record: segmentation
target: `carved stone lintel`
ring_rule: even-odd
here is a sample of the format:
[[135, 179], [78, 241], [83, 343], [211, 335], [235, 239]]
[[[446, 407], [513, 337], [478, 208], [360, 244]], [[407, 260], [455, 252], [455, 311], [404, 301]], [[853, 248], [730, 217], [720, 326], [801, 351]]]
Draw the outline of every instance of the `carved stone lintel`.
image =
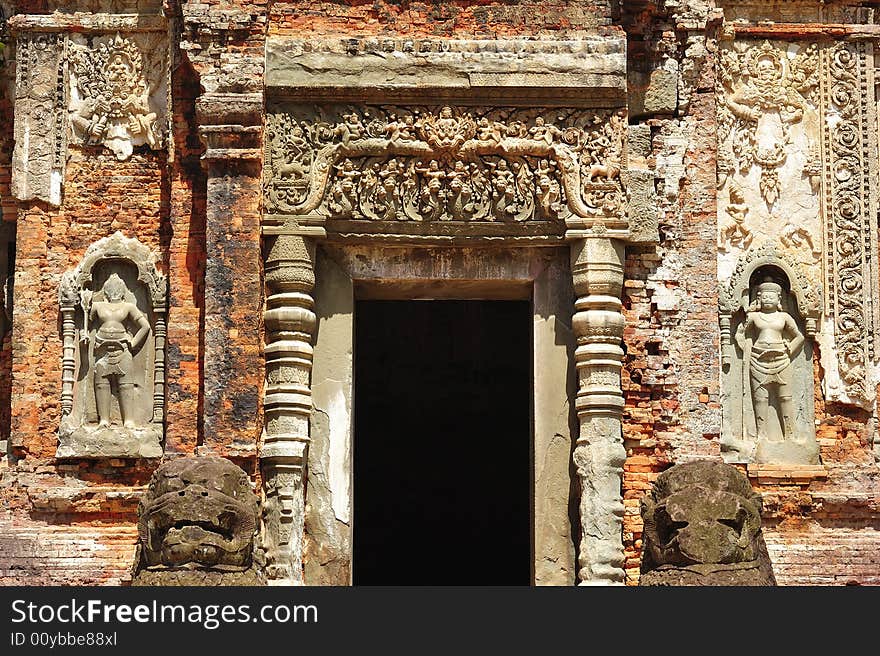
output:
[[624, 510], [621, 488], [624, 461], [626, 457], [621, 430], [621, 416], [624, 403], [620, 380], [623, 352], [621, 348], [624, 326], [620, 296], [623, 283], [623, 244], [600, 234], [572, 243], [572, 272], [576, 297], [573, 327], [577, 340], [575, 356], [579, 385], [575, 403], [581, 427], [573, 457], [581, 484], [580, 514], [582, 530], [578, 578], [581, 584], [622, 584], [624, 580], [624, 552], [622, 540], [622, 521]]
[[315, 283], [314, 270], [315, 244], [311, 239], [282, 234], [269, 241], [265, 270], [267, 297], [264, 318], [266, 330], [266, 359], [265, 432], [260, 452], [265, 484], [262, 532], [270, 584], [302, 584], [302, 541], [304, 530], [304, 470], [309, 440], [309, 424], [312, 407], [310, 380], [313, 351], [311, 343], [316, 324], [311, 293]]
[[265, 161], [265, 196], [268, 213], [319, 221], [349, 221], [489, 223], [516, 225], [538, 222], [584, 228], [599, 220], [620, 231], [627, 228], [622, 180], [625, 122], [620, 112], [582, 110], [571, 108], [539, 109], [432, 106], [368, 106], [288, 104], [268, 113]]
[[160, 457], [164, 432], [164, 354], [166, 331], [167, 278], [156, 269], [156, 256], [135, 238], [126, 238], [120, 231], [89, 246], [78, 267], [63, 274], [59, 292], [63, 346], [61, 403], [62, 416], [56, 457]]

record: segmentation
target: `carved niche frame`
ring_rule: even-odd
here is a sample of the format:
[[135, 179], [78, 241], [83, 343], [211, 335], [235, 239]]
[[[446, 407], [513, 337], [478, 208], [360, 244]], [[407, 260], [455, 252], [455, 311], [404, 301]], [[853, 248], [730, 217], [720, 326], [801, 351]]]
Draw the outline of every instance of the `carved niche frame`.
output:
[[[745, 403], [742, 408], [734, 395], [741, 395], [747, 392], [745, 372], [748, 366], [743, 360], [738, 367], [733, 367], [735, 356], [734, 336], [738, 324], [749, 310], [751, 300], [750, 293], [756, 273], [769, 272], [773, 278], [784, 277], [782, 307], [800, 323], [807, 341], [793, 366], [796, 374], [807, 381], [807, 392], [797, 409], [803, 427], [814, 433], [812, 353], [820, 326], [822, 311], [822, 291], [810, 283], [801, 266], [772, 242], [768, 241], [742, 255], [729, 281], [719, 287], [719, 314], [723, 391], [722, 401], [727, 418], [722, 427], [721, 446], [724, 459], [728, 462], [750, 462], [755, 446], [754, 436], [748, 436]], [[739, 381], [732, 380], [736, 373], [742, 374]], [[734, 420], [733, 415], [738, 415], [739, 421]]]
[[[58, 458], [81, 457], [159, 457], [163, 455], [165, 391], [165, 345], [167, 333], [167, 306], [168, 284], [167, 277], [156, 269], [157, 256], [136, 238], [129, 238], [118, 231], [90, 245], [77, 268], [63, 274], [59, 291], [63, 343], [60, 441], [56, 454]], [[96, 272], [103, 267], [123, 266], [132, 271], [145, 294], [146, 310], [151, 329], [141, 351], [151, 344], [152, 354], [144, 358], [152, 363], [147, 380], [151, 382], [152, 389], [143, 391], [143, 396], [151, 400], [149, 418], [142, 430], [134, 429], [133, 440], [120, 439], [118, 444], [91, 443], [88, 436], [75, 437], [85, 423], [83, 407], [75, 408], [76, 399], [83, 406], [84, 387], [88, 387], [88, 375], [93, 367], [91, 363], [83, 365], [82, 333], [85, 326], [84, 290], [95, 292]], [[136, 297], [138, 291], [129, 289]]]
[[[579, 534], [552, 546], [543, 535], [563, 529], [535, 526], [539, 521], [569, 523], [571, 480], [559, 500], [536, 489], [532, 580], [534, 584], [624, 584], [623, 568], [621, 391], [623, 242], [630, 238], [627, 202], [625, 42], [606, 38], [560, 41], [502, 40], [479, 41], [375, 39], [314, 42], [271, 36], [267, 43], [263, 234], [266, 244], [266, 425], [260, 450], [264, 479], [263, 543], [267, 546], [269, 578], [277, 584], [350, 584], [351, 465], [327, 462], [329, 448], [340, 458], [339, 444], [313, 447], [320, 422], [314, 415], [329, 394], [354, 395], [349, 371], [331, 371], [325, 337], [338, 329], [346, 342], [332, 350], [349, 349], [354, 298], [533, 298], [537, 325], [540, 307], [572, 327], [567, 336], [534, 335], [536, 355], [542, 349], [562, 367], [561, 379], [533, 384], [536, 403], [542, 394], [566, 408], [564, 425], [549, 430], [571, 437], [559, 466], [565, 479], [581, 477]], [[465, 263], [452, 273], [438, 265], [440, 252], [488, 254], [491, 247], [505, 263], [497, 276]], [[342, 495], [307, 504], [307, 465], [334, 477]], [[336, 576], [303, 566], [318, 559], [302, 552], [303, 543], [340, 563]], [[341, 425], [327, 429], [350, 448], [353, 437], [352, 414], [342, 412]], [[329, 542], [305, 536], [304, 510], [308, 505]], [[353, 303], [329, 308], [322, 294], [334, 284]], [[420, 268], [407, 269], [415, 253], [429, 256]], [[468, 187], [469, 203], [460, 203], [463, 184]], [[538, 428], [534, 417], [531, 428], [537, 451]], [[334, 381], [348, 390], [327, 390]], [[320, 505], [326, 517], [313, 513]]]

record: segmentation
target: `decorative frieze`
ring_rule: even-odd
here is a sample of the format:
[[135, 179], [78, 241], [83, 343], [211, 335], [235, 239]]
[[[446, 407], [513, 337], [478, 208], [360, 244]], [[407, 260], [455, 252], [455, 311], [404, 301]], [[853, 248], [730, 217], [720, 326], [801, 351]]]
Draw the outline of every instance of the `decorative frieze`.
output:
[[876, 132], [877, 122], [868, 62], [871, 46], [866, 43], [843, 42], [823, 50], [823, 83], [822, 87], [823, 131], [822, 139], [824, 191], [823, 204], [826, 237], [825, 252], [826, 320], [833, 326], [834, 344], [822, 361], [827, 371], [825, 380], [826, 394], [832, 399], [870, 407], [876, 395], [876, 368], [878, 335], [878, 283], [876, 222], [877, 218], [877, 177], [880, 173], [877, 158]]
[[625, 122], [621, 114], [608, 111], [594, 112], [564, 108], [540, 109], [405, 106], [286, 105], [267, 114], [265, 193], [268, 213], [302, 218], [306, 222], [345, 221], [485, 223], [529, 224], [541, 222], [579, 228], [600, 220], [610, 229], [626, 228], [624, 194], [620, 179], [621, 168], [625, 166], [623, 142]]
[[102, 145], [113, 151], [120, 160], [130, 157], [134, 147], [145, 144], [152, 149], [164, 149], [167, 126], [168, 81], [170, 77], [167, 48], [167, 19], [159, 15], [69, 13], [56, 12], [50, 15], [17, 15], [9, 19], [8, 24], [15, 38], [16, 67], [15, 126], [15, 148], [13, 156], [12, 190], [18, 200], [40, 200], [56, 207], [61, 204], [68, 145], [83, 146]]

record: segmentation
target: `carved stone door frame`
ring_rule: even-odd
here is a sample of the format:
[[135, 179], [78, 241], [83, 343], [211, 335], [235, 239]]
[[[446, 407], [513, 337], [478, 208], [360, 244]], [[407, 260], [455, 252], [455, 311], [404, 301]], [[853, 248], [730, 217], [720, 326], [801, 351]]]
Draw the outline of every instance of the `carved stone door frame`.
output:
[[[569, 499], [537, 494], [535, 510], [535, 584], [623, 584], [621, 480], [625, 455], [621, 432], [623, 397], [621, 388], [623, 247], [630, 234], [621, 172], [625, 170], [625, 45], [622, 38], [604, 37], [574, 41], [341, 41], [315, 43], [283, 38], [268, 39], [266, 79], [268, 102], [264, 163], [265, 318], [267, 383], [265, 397], [266, 427], [260, 450], [264, 484], [263, 536], [270, 579], [277, 584], [348, 583], [345, 552], [345, 540], [326, 549], [306, 535], [306, 524], [322, 532], [350, 521], [350, 501], [321, 515], [305, 493], [306, 479], [326, 487], [334, 475], [344, 488], [345, 470], [324, 467], [323, 453], [309, 453], [313, 437], [335, 431], [320, 425], [334, 394], [346, 394], [326, 381], [346, 381], [345, 362], [334, 371], [332, 360], [348, 329], [326, 305], [353, 303], [355, 286], [393, 281], [399, 294], [418, 285], [442, 283], [457, 297], [468, 297], [460, 285], [469, 279], [473, 292], [485, 298], [517, 286], [533, 297], [536, 316], [554, 317], [553, 325], [535, 332], [535, 351], [548, 354], [567, 377], [551, 384], [535, 384], [535, 440], [550, 443], [562, 436], [566, 458], [572, 453], [579, 486], [579, 546], [577, 578], [573, 561], [547, 567], [548, 542], [564, 540], [567, 524]], [[308, 568], [337, 560], [337, 573], [305, 577], [303, 546], [308, 541]], [[352, 439], [342, 411], [342, 434], [330, 439], [330, 449]], [[573, 402], [578, 425], [568, 424], [569, 411], [549, 407]], [[545, 407], [558, 427], [539, 426]], [[321, 321], [336, 316], [335, 328]], [[505, 261], [493, 270], [492, 258]]]

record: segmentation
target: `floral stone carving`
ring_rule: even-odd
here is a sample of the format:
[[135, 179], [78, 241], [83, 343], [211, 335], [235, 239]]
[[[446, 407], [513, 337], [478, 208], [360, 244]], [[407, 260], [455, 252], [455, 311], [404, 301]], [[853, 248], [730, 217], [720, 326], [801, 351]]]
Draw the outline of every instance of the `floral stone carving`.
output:
[[60, 293], [63, 340], [62, 378], [62, 416], [57, 457], [157, 457], [162, 455], [164, 415], [164, 354], [167, 281], [156, 269], [154, 256], [145, 245], [118, 232], [93, 244], [87, 251], [80, 265], [63, 276]]
[[[160, 44], [146, 41], [157, 37], [149, 35], [123, 37], [118, 34], [114, 36], [94, 37], [90, 44], [84, 37], [71, 36], [70, 55], [70, 124], [75, 143], [86, 145], [102, 144], [114, 152], [118, 159], [123, 160], [131, 156], [134, 147], [145, 144], [156, 150], [164, 145], [165, 85], [165, 65]], [[145, 43], [139, 46], [137, 39]]]

